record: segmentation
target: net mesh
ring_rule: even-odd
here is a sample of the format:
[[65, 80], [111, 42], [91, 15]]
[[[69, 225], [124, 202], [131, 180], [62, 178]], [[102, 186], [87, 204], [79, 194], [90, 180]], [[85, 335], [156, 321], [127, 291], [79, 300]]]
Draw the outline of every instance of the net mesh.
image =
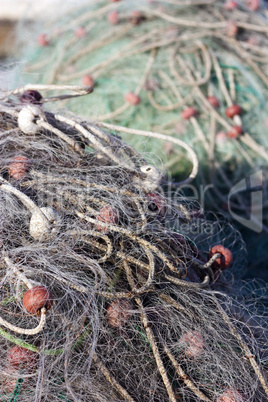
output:
[[[263, 133], [267, 130], [267, 11], [260, 3], [220, 1], [167, 1], [120, 1], [116, 2], [92, 1], [65, 12], [56, 8], [36, 24], [32, 24], [30, 30], [20, 25], [19, 33], [20, 45], [24, 50], [22, 57], [25, 62], [23, 79], [18, 74], [16, 85], [22, 84], [22, 80], [40, 83], [85, 83], [95, 87], [95, 97], [77, 98], [63, 101], [63, 105], [80, 116], [88, 116], [89, 111], [93, 119], [132, 128], [160, 132], [183, 140], [196, 151], [201, 165], [195, 183], [196, 189], [207, 188], [203, 201], [198, 193], [205, 209], [218, 211], [237, 224], [229, 210], [247, 220], [251, 219], [251, 192], [234, 194], [228, 209], [228, 197], [234, 185], [257, 171], [263, 174], [262, 191], [266, 192], [267, 138]], [[187, 157], [168, 140], [163, 143], [152, 138], [139, 137], [124, 133], [124, 140], [144, 155], [149, 155], [156, 165], [161, 160], [165, 168], [180, 179], [191, 168]], [[257, 216], [254, 222], [255, 232], [238, 225], [249, 247], [249, 261], [255, 274], [264, 278], [268, 275], [263, 270], [264, 261], [262, 250], [267, 247], [267, 206], [263, 205], [263, 222]], [[239, 105], [243, 112], [227, 118], [225, 110], [233, 105]]]
[[0, 106], [1, 175], [0, 180], [1, 232], [0, 371], [0, 392], [2, 401], [169, 401], [266, 401], [268, 392], [266, 376], [267, 362], [267, 322], [265, 314], [266, 293], [265, 286], [259, 283], [243, 283], [240, 279], [245, 263], [245, 247], [239, 233], [227, 223], [213, 216], [204, 216], [198, 205], [177, 192], [166, 197], [162, 184], [166, 175], [100, 123], [81, 119], [67, 113], [60, 114], [50, 105], [50, 112], [35, 99], [25, 103], [25, 87], [2, 95]]

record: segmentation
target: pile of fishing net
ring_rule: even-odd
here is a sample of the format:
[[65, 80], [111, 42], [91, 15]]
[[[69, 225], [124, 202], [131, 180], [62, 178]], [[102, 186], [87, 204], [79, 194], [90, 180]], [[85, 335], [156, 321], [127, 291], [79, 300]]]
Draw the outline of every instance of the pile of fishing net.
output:
[[[241, 283], [240, 276], [245, 264], [245, 247], [240, 235], [230, 225], [212, 217], [205, 217], [197, 204], [182, 196], [178, 189], [167, 197], [163, 189], [169, 184], [164, 172], [145, 160], [135, 149], [123, 142], [115, 131], [106, 129], [105, 124], [64, 113], [58, 113], [51, 104], [49, 112], [43, 104], [55, 98], [45, 98], [37, 91], [48, 89], [72, 89], [75, 96], [89, 93], [93, 88], [32, 85], [2, 93], [0, 105], [0, 140], [1, 164], [0, 187], [1, 223], [0, 380], [1, 401], [176, 401], [215, 401], [219, 402], [266, 401], [268, 395], [267, 374], [267, 322], [265, 314], [265, 289], [253, 283]], [[195, 154], [188, 146], [175, 139], [167, 138], [173, 143], [184, 147], [193, 165], [192, 172], [182, 183], [191, 183], [197, 170]], [[166, 141], [166, 136], [154, 135]], [[57, 99], [73, 95], [60, 95]]]
[[[94, 86], [94, 97], [70, 99], [62, 102], [67, 108], [80, 116], [90, 116], [95, 120], [138, 129], [164, 133], [182, 139], [196, 151], [200, 164], [199, 173], [194, 183], [195, 189], [186, 187], [186, 194], [196, 197], [205, 209], [220, 212], [231, 221], [235, 215], [240, 217], [241, 227], [250, 250], [249, 258], [251, 263], [260, 268], [259, 275], [263, 276], [263, 249], [267, 248], [268, 214], [266, 205], [254, 206], [264, 210], [263, 217], [254, 211], [252, 220], [252, 196], [251, 189], [241, 194], [237, 192], [230, 197], [230, 192], [235, 184], [255, 173], [253, 187], [266, 186], [267, 144], [267, 88], [268, 84], [267, 71], [268, 56], [267, 45], [267, 14], [258, 1], [232, 1], [196, 0], [183, 1], [173, 0], [151, 1], [95, 1], [86, 2], [64, 13], [58, 8], [53, 8], [53, 17], [41, 19], [29, 29], [19, 29], [21, 44], [27, 44], [23, 54], [24, 65], [24, 78], [26, 82], [80, 84]], [[190, 168], [189, 159], [168, 140], [163, 143], [153, 139], [127, 135], [124, 139], [144, 155], [151, 151], [155, 162], [163, 161], [165, 168], [178, 177], [188, 174]], [[21, 77], [17, 78], [17, 85], [22, 85]]]

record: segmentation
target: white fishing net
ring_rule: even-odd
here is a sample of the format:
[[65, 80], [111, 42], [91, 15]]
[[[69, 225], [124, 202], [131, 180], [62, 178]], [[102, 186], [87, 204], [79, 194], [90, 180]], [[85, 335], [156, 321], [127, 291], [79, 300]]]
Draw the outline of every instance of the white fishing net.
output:
[[[44, 103], [49, 100], [35, 90], [54, 89], [73, 89], [77, 95], [88, 93], [92, 88], [29, 86], [2, 94], [0, 105], [0, 137], [1, 169], [0, 186], [1, 223], [0, 380], [1, 401], [193, 401], [266, 401], [268, 393], [266, 376], [267, 362], [267, 324], [264, 307], [267, 302], [265, 291], [259, 284], [242, 284], [239, 278], [245, 266], [245, 247], [240, 235], [229, 225], [212, 216], [206, 218], [198, 206], [177, 192], [175, 197], [165, 195], [166, 178], [164, 172], [148, 162], [133, 148], [129, 146], [103, 124], [81, 119], [74, 115], [57, 112], [53, 103], [47, 112]], [[183, 182], [190, 182], [196, 174], [197, 162], [194, 152], [185, 145], [193, 171]], [[170, 139], [176, 145], [184, 146], [182, 142]]]

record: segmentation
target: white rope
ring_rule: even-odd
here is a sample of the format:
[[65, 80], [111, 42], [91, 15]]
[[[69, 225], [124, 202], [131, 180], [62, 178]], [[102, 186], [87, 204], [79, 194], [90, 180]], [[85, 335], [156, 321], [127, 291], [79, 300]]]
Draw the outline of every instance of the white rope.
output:
[[37, 327], [32, 329], [26, 329], [15, 326], [11, 324], [2, 318], [0, 316], [0, 325], [1, 325], [12, 331], [16, 332], [23, 335], [33, 335], [37, 334], [41, 332], [45, 324], [46, 318], [46, 309], [44, 306], [41, 310], [41, 314], [40, 321]]
[[125, 133], [155, 138], [166, 141], [171, 142], [182, 147], [188, 152], [191, 157], [193, 166], [192, 171], [187, 179], [183, 181], [174, 183], [174, 184], [179, 185], [185, 184], [190, 182], [197, 176], [198, 170], [199, 165], [197, 156], [193, 149], [186, 143], [176, 138], [166, 135], [154, 132], [140, 130], [136, 129], [132, 129], [116, 125], [106, 123], [102, 122], [98, 122], [97, 124], [115, 131], [125, 132]]

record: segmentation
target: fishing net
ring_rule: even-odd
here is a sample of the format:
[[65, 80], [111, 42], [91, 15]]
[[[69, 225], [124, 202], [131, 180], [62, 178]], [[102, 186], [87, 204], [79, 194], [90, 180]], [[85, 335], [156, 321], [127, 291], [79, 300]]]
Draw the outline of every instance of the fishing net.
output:
[[[91, 1], [66, 13], [54, 8], [54, 18], [44, 18], [43, 25], [41, 19], [29, 29], [19, 29], [20, 42], [24, 50], [24, 78], [26, 82], [79, 84], [94, 85], [94, 97], [64, 100], [63, 105], [80, 116], [91, 116], [95, 120], [147, 131], [159, 132], [179, 138], [195, 149], [200, 163], [200, 170], [195, 182], [196, 196], [206, 210], [220, 211], [227, 219], [232, 220], [235, 214], [245, 218], [241, 227], [250, 249], [250, 263], [260, 267], [259, 275], [263, 275], [263, 251], [267, 246], [267, 206], [262, 204], [264, 218], [254, 213], [254, 231], [245, 229], [244, 221], [251, 220], [252, 191], [234, 194], [229, 200], [230, 191], [235, 184], [259, 171], [259, 176], [255, 181], [266, 189], [267, 161], [267, 136], [263, 134], [267, 128], [267, 60], [267, 11], [260, 6], [260, 2], [195, 0], [187, 1], [165, 0], [159, 1]], [[190, 165], [184, 151], [176, 148], [172, 142], [134, 136], [127, 133], [123, 138], [145, 156], [150, 152], [155, 163], [163, 160], [164, 167], [179, 178], [189, 172]], [[17, 85], [22, 85], [21, 78], [17, 78]]]
[[[245, 248], [240, 234], [227, 223], [212, 216], [204, 216], [198, 204], [187, 199], [177, 190], [167, 196], [164, 190], [168, 183], [165, 173], [124, 142], [115, 132], [106, 128], [104, 123], [83, 119], [66, 112], [56, 112], [51, 102], [49, 110], [43, 105], [56, 97], [43, 97], [37, 90], [74, 90], [74, 95], [56, 95], [58, 99], [90, 93], [91, 87], [31, 85], [2, 93], [0, 105], [0, 144], [1, 159], [0, 191], [1, 217], [0, 386], [1, 401], [194, 401], [267, 401], [267, 322], [265, 312], [267, 294], [261, 284], [241, 282], [240, 278], [245, 262]], [[183, 146], [192, 166], [192, 173], [181, 182], [189, 184], [196, 174], [196, 154], [185, 144], [171, 137], [175, 147]], [[166, 137], [160, 133], [155, 136], [165, 141]]]

